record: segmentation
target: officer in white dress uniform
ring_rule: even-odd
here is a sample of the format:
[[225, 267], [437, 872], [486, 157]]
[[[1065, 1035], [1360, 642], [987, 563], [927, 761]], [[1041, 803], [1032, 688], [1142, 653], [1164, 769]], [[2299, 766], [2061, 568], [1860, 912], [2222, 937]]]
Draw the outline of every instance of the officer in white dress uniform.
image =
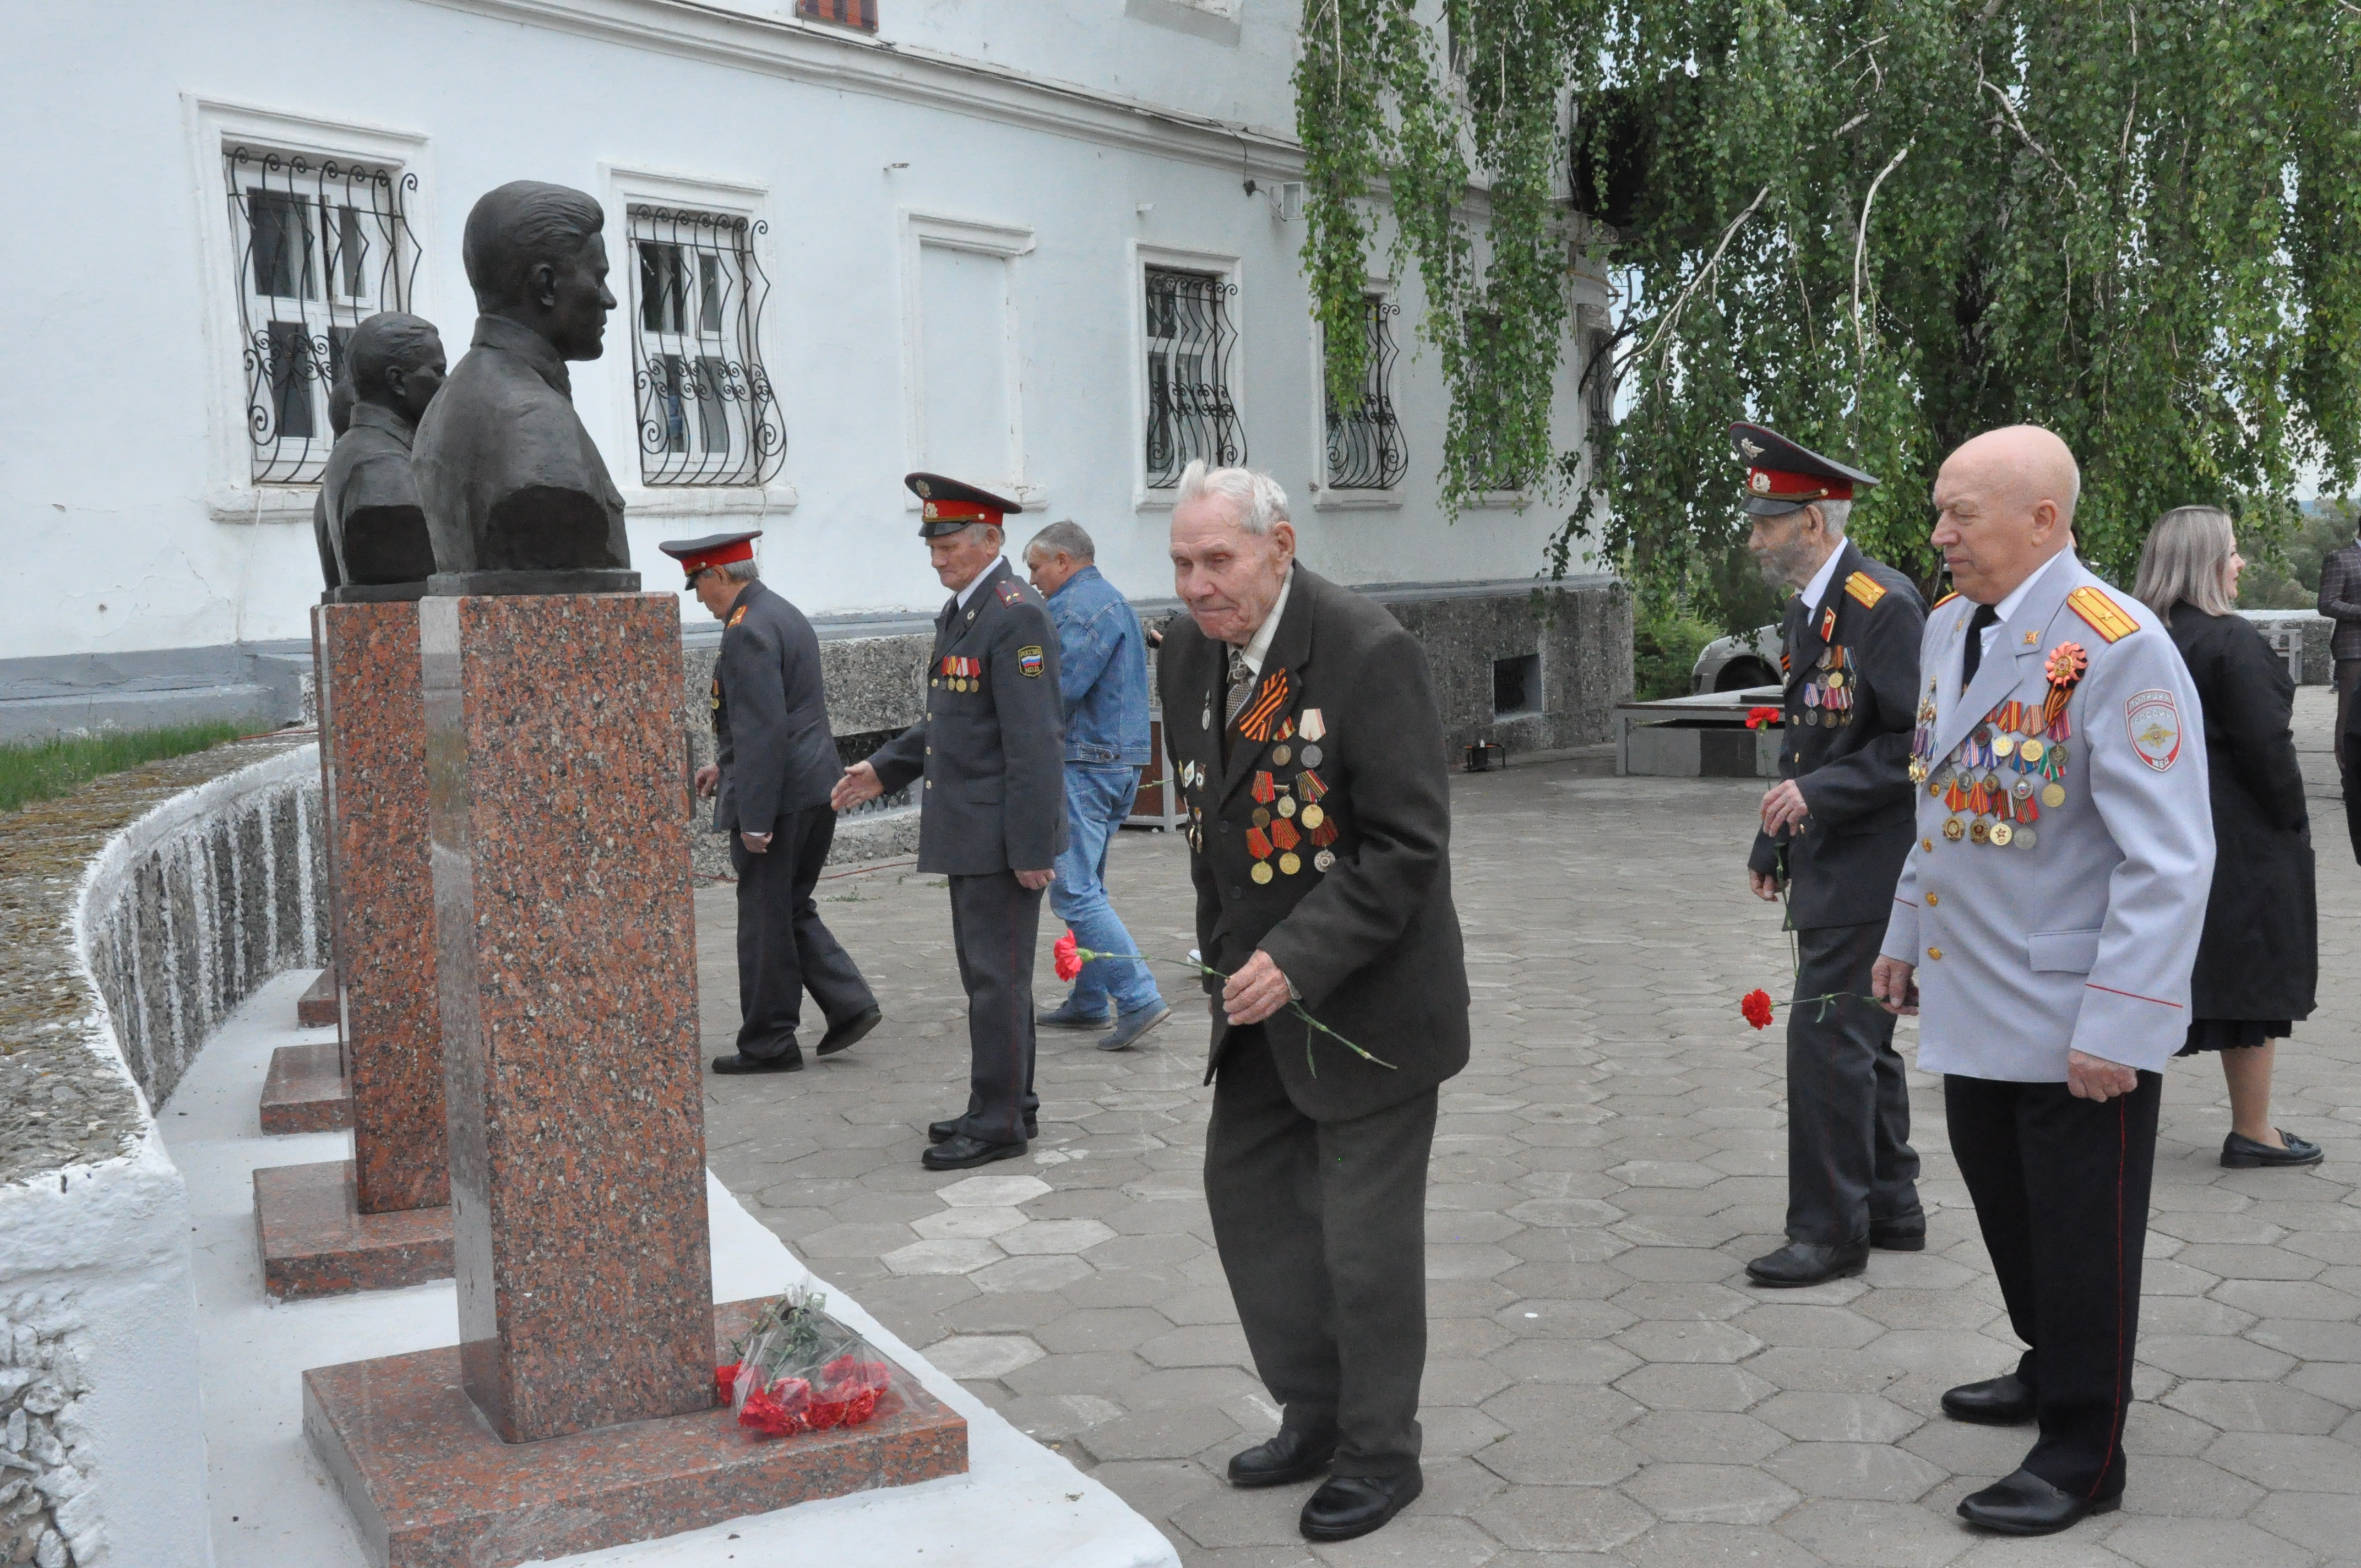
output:
[[2192, 685], [2169, 633], [2148, 609], [2084, 570], [2070, 549], [2079, 473], [2062, 441], [2023, 425], [1975, 437], [1946, 461], [1935, 488], [1935, 533], [1960, 592], [1938, 603], [1927, 620], [1911, 771], [1917, 783], [1917, 838], [1905, 863], [1872, 985], [1890, 1008], [1921, 1012], [1919, 1067], [1943, 1075], [1948, 1131], [2024, 1354], [2015, 1374], [1949, 1391], [1942, 1403], [1952, 1418], [1999, 1424], [2037, 1421], [2039, 1437], [2017, 1471], [1958, 1505], [1970, 1521], [2012, 1534], [2047, 1534], [2118, 1506], [2161, 1069], [2186, 1037], [2191, 970], [2203, 921], [2214, 852], [2201, 712]]

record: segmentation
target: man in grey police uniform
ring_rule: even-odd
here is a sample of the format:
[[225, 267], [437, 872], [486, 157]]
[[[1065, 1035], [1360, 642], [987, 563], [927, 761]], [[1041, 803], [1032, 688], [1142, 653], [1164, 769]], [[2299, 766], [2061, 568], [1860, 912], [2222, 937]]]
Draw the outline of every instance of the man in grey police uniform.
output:
[[922, 779], [919, 871], [948, 876], [959, 965], [969, 1000], [972, 1088], [965, 1114], [930, 1124], [923, 1165], [929, 1169], [965, 1168], [1023, 1155], [1036, 1128], [1034, 963], [1041, 900], [1067, 839], [1058, 635], [1042, 600], [1002, 556], [1003, 515], [1022, 510], [1020, 504], [942, 476], [914, 472], [904, 482], [921, 499], [922, 528], [939, 579], [955, 594], [940, 613], [928, 674], [927, 718], [840, 778], [832, 798], [839, 811]]
[[2038, 1437], [2018, 1470], [1958, 1504], [1969, 1521], [2006, 1534], [2048, 1534], [2118, 1506], [2125, 1483], [2124, 1420], [2130, 1402], [2139, 1282], [2163, 1067], [2187, 1036], [2190, 982], [2215, 858], [2202, 718], [2196, 693], [2169, 633], [2147, 608], [2089, 573], [2070, 551], [2079, 472], [2065, 444], [2048, 431], [2023, 425], [1983, 433], [1950, 455], [1935, 485], [1936, 543], [1960, 591], [1936, 605], [1927, 625], [1911, 771], [1919, 781], [1916, 840], [1905, 861], [1872, 985], [1891, 1010], [1921, 1013], [1919, 1067], [1943, 1074], [1948, 1132], [2024, 1354], [2015, 1373], [1949, 1390], [1941, 1403], [1954, 1420], [2038, 1426]]
[[1746, 1266], [1752, 1282], [1766, 1288], [1805, 1287], [1862, 1273], [1871, 1247], [1918, 1251], [1926, 1245], [1904, 1065], [1892, 1044], [1895, 1020], [1870, 1001], [1871, 974], [1890, 913], [1890, 893], [1911, 842], [1914, 790], [1906, 771], [1917, 688], [1924, 604], [1909, 580], [1843, 537], [1854, 496], [1878, 480], [1755, 424], [1735, 423], [1730, 433], [1747, 472], [1745, 510], [1755, 519], [1749, 545], [1767, 578], [1800, 589], [1784, 614], [1782, 783], [1766, 794], [1749, 861], [1752, 888], [1763, 900], [1784, 898], [1798, 965], [1787, 1021], [1788, 1244]]
[[751, 531], [662, 543], [658, 548], [681, 562], [689, 589], [724, 628], [709, 697], [718, 759], [697, 772], [697, 793], [716, 798], [713, 831], [730, 834], [737, 897], [737, 947], [741, 1016], [736, 1051], [711, 1063], [719, 1075], [800, 1070], [801, 994], [808, 988], [828, 1025], [815, 1054], [835, 1056], [874, 1030], [883, 1014], [857, 965], [823, 922], [813, 895], [834, 836], [835, 817], [829, 803], [840, 769], [825, 702], [817, 635], [800, 609], [760, 581]]

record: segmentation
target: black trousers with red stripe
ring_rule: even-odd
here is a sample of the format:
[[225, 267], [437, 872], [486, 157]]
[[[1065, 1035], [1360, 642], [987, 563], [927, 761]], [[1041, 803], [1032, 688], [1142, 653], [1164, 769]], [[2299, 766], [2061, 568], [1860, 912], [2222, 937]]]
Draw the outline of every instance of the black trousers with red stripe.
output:
[[2140, 1071], [2134, 1091], [2103, 1102], [2074, 1098], [2065, 1083], [2018, 1083], [1949, 1075], [1944, 1080], [1949, 1135], [2015, 1332], [2027, 1345], [2017, 1374], [2036, 1393], [2039, 1435], [2024, 1466], [2072, 1496], [2098, 1500], [2121, 1493], [2125, 1483], [2122, 1435], [2130, 1401], [2140, 1281], [2160, 1099], [2161, 1075]]
[[971, 1096], [960, 1131], [988, 1144], [1026, 1142], [1023, 1122], [1038, 1112], [1033, 1083], [1036, 1050], [1033, 975], [1043, 891], [1024, 889], [1011, 871], [949, 877], [957, 961], [969, 1003]]

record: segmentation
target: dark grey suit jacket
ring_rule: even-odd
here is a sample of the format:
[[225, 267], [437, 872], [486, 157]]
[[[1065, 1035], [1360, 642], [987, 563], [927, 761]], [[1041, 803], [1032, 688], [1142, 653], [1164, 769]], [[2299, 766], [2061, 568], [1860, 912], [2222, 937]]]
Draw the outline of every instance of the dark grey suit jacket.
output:
[[[1750, 856], [1750, 870], [1773, 872], [1781, 842], [1787, 848], [1788, 916], [1797, 930], [1883, 922], [1891, 916], [1894, 889], [1915, 830], [1915, 795], [1907, 772], [1917, 704], [1923, 693], [1918, 660], [1927, 612], [1916, 587], [1902, 574], [1868, 556], [1848, 539], [1822, 602], [1807, 606], [1798, 595], [1790, 605], [1782, 629], [1785, 678], [1781, 774], [1796, 782], [1811, 814], [1800, 829], [1773, 839], [1757, 831]], [[1852, 704], [1847, 723], [1835, 727], [1808, 723], [1805, 691], [1822, 674], [1822, 656], [1830, 646], [1840, 648]], [[1883, 591], [1869, 605], [1847, 587], [1858, 574]], [[1837, 612], [1832, 635], [1822, 637], [1829, 608]]]
[[629, 568], [623, 500], [570, 400], [570, 378], [564, 360], [544, 338], [505, 317], [479, 316], [470, 348], [430, 404], [418, 428], [412, 462], [439, 571], [449, 574], [557, 568]]
[[[987, 572], [962, 611], [954, 597], [940, 613], [928, 677], [927, 717], [869, 759], [888, 793], [922, 778], [919, 871], [961, 876], [1049, 869], [1068, 843], [1058, 635], [1038, 592], [1016, 576], [1005, 558]], [[945, 660], [976, 662], [976, 677], [945, 673]]]
[[818, 637], [799, 609], [758, 580], [747, 583], [726, 619], [712, 693], [712, 718], [720, 773], [713, 830], [772, 833], [786, 815], [825, 805], [840, 773], [824, 696]]
[[[1255, 883], [1249, 840], [1257, 774], [1303, 792], [1302, 740], [1250, 741], [1224, 721], [1228, 645], [1209, 640], [1185, 615], [1171, 622], [1159, 656], [1167, 747], [1187, 769], [1198, 939], [1206, 965], [1233, 973], [1259, 948], [1268, 953], [1319, 1022], [1394, 1067], [1373, 1065], [1282, 1011], [1263, 1025], [1291, 1102], [1313, 1120], [1350, 1120], [1405, 1101], [1457, 1073], [1469, 1058], [1469, 999], [1460, 928], [1451, 891], [1449, 784], [1440, 718], [1423, 648], [1377, 602], [1298, 566], [1259, 681], [1285, 673], [1290, 689], [1283, 711], [1300, 731], [1307, 709], [1320, 712], [1319, 807], [1338, 830], [1331, 870], [1320, 872], [1308, 838], [1298, 846], [1299, 871]], [[1232, 1032], [1217, 1014], [1206, 1079], [1211, 1081]]]

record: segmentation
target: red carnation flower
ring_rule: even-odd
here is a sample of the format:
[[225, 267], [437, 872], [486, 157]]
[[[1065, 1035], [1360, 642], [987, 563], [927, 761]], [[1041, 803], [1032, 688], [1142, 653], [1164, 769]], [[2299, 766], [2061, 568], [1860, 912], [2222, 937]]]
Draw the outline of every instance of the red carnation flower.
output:
[[1757, 706], [1750, 708], [1746, 719], [1746, 726], [1752, 729], [1759, 729], [1781, 724], [1783, 717], [1782, 710], [1775, 707]]
[[1773, 1002], [1766, 992], [1759, 988], [1741, 997], [1741, 1007], [1742, 1015], [1751, 1025], [1759, 1030], [1770, 1025], [1773, 1020]]
[[736, 1383], [741, 1369], [741, 1363], [732, 1363], [716, 1366], [714, 1376], [716, 1403], [725, 1405], [733, 1402]]
[[1069, 929], [1058, 939], [1053, 948], [1055, 974], [1061, 981], [1071, 982], [1078, 977], [1083, 966], [1074, 934]]

